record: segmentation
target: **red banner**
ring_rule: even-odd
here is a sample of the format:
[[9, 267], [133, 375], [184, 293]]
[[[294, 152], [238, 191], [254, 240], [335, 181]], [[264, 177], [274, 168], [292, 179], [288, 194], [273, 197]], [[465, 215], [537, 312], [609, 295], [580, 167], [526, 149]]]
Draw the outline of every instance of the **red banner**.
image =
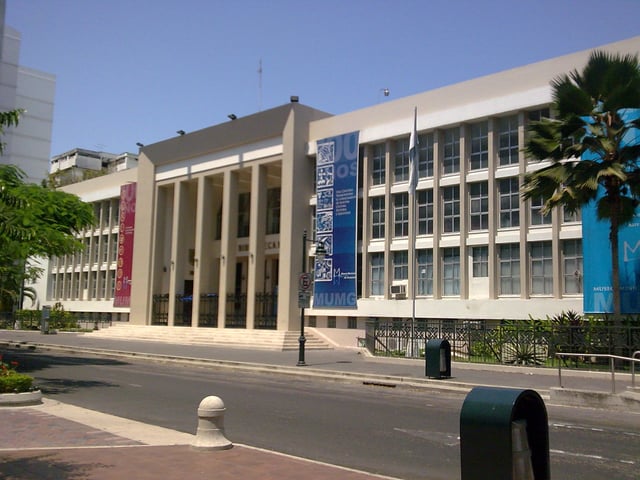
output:
[[114, 297], [114, 307], [129, 307], [131, 298], [132, 269], [135, 216], [136, 192], [136, 183], [130, 183], [121, 186], [120, 197], [119, 225], [117, 267]]

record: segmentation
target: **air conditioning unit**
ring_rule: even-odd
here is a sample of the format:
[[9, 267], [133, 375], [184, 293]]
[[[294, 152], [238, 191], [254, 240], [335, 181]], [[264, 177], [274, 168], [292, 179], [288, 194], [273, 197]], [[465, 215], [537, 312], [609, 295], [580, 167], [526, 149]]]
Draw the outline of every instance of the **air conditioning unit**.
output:
[[397, 299], [402, 299], [406, 298], [406, 285], [404, 284], [395, 284], [390, 286], [390, 291], [392, 298]]

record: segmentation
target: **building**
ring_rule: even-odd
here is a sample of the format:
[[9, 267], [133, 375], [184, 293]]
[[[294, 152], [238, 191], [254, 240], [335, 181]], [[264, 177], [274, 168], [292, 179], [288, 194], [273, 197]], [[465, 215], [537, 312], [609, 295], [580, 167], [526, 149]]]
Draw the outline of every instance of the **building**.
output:
[[[316, 296], [305, 312], [309, 326], [361, 329], [367, 320], [377, 318], [419, 318], [488, 320], [541, 318], [569, 310], [582, 311], [582, 231], [580, 218], [557, 210], [549, 216], [541, 215], [542, 200], [524, 201], [518, 192], [524, 174], [541, 166], [528, 160], [522, 151], [528, 122], [550, 115], [552, 78], [584, 65], [591, 51], [583, 51], [336, 116], [300, 104], [294, 96], [289, 104], [145, 146], [140, 151], [138, 168], [132, 177], [112, 177], [115, 185], [136, 181], [135, 233], [131, 261], [131, 291], [126, 293], [131, 324], [227, 328], [298, 330], [300, 318], [301, 271], [312, 271], [316, 279]], [[318, 294], [326, 260], [313, 260], [320, 239], [334, 259], [341, 246], [336, 238], [323, 232], [327, 206], [353, 225], [353, 272], [329, 268], [326, 286], [347, 283], [354, 293], [337, 292], [341, 301], [329, 302]], [[351, 149], [357, 161], [344, 168], [335, 163], [335, 177], [356, 177], [355, 208], [347, 207], [345, 190], [336, 190], [334, 197], [325, 197], [327, 145], [333, 153]], [[419, 172], [414, 205], [409, 194], [409, 145], [416, 112], [419, 147]], [[639, 53], [640, 36], [600, 47], [610, 52]], [[83, 272], [63, 272], [78, 283], [84, 287]], [[108, 284], [112, 273], [98, 274], [97, 285]], [[91, 192], [91, 180], [73, 187]], [[116, 231], [101, 234], [105, 244]]]
[[0, 24], [3, 28], [1, 37], [0, 54], [0, 111], [8, 111], [16, 109], [24, 109], [18, 127], [5, 129], [2, 141], [6, 144], [4, 153], [0, 158], [0, 163], [17, 165], [25, 172], [27, 182], [39, 183], [48, 176], [55, 89], [55, 77], [47, 73], [20, 65], [19, 61], [21, 37], [20, 32], [4, 24], [6, 0], [0, 0]]

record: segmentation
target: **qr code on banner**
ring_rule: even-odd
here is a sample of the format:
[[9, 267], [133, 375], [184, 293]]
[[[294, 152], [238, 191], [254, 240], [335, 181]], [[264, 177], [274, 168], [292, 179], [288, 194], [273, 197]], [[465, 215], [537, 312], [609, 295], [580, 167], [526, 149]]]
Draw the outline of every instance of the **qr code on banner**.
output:
[[320, 165], [334, 163], [335, 156], [335, 152], [334, 148], [335, 146], [334, 142], [328, 142], [326, 143], [318, 144], [317, 151], [317, 164]]

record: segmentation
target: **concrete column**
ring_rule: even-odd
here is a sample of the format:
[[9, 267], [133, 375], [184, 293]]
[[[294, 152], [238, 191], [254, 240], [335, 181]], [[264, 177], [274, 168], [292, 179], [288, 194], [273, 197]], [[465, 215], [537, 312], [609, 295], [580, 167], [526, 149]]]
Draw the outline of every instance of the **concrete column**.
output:
[[238, 219], [238, 172], [226, 171], [224, 175], [222, 219], [220, 281], [219, 287], [218, 328], [225, 328], [226, 310], [226, 299], [227, 293], [233, 293], [236, 257], [236, 246]]
[[206, 279], [206, 275], [210, 266], [210, 253], [211, 249], [204, 247], [212, 236], [213, 222], [211, 221], [212, 189], [211, 181], [206, 177], [200, 177], [198, 180], [197, 191], [195, 226], [194, 280], [193, 293], [192, 327], [197, 327], [200, 310], [200, 293], [206, 293], [207, 288]]
[[169, 326], [173, 326], [175, 322], [176, 303], [175, 298], [177, 294], [182, 293], [183, 287], [180, 283], [180, 279], [184, 279], [185, 262], [181, 261], [183, 256], [185, 236], [182, 234], [181, 215], [181, 211], [186, 202], [186, 185], [182, 182], [175, 183], [175, 191], [173, 201], [173, 211], [171, 233], [171, 250], [169, 290], [168, 323]]
[[256, 294], [261, 293], [264, 274], [264, 240], [266, 228], [267, 196], [266, 171], [266, 167], [258, 165], [252, 166], [251, 183], [250, 231], [249, 248], [248, 271], [247, 294], [247, 314], [246, 321], [247, 329], [253, 329], [254, 325], [256, 309]]

